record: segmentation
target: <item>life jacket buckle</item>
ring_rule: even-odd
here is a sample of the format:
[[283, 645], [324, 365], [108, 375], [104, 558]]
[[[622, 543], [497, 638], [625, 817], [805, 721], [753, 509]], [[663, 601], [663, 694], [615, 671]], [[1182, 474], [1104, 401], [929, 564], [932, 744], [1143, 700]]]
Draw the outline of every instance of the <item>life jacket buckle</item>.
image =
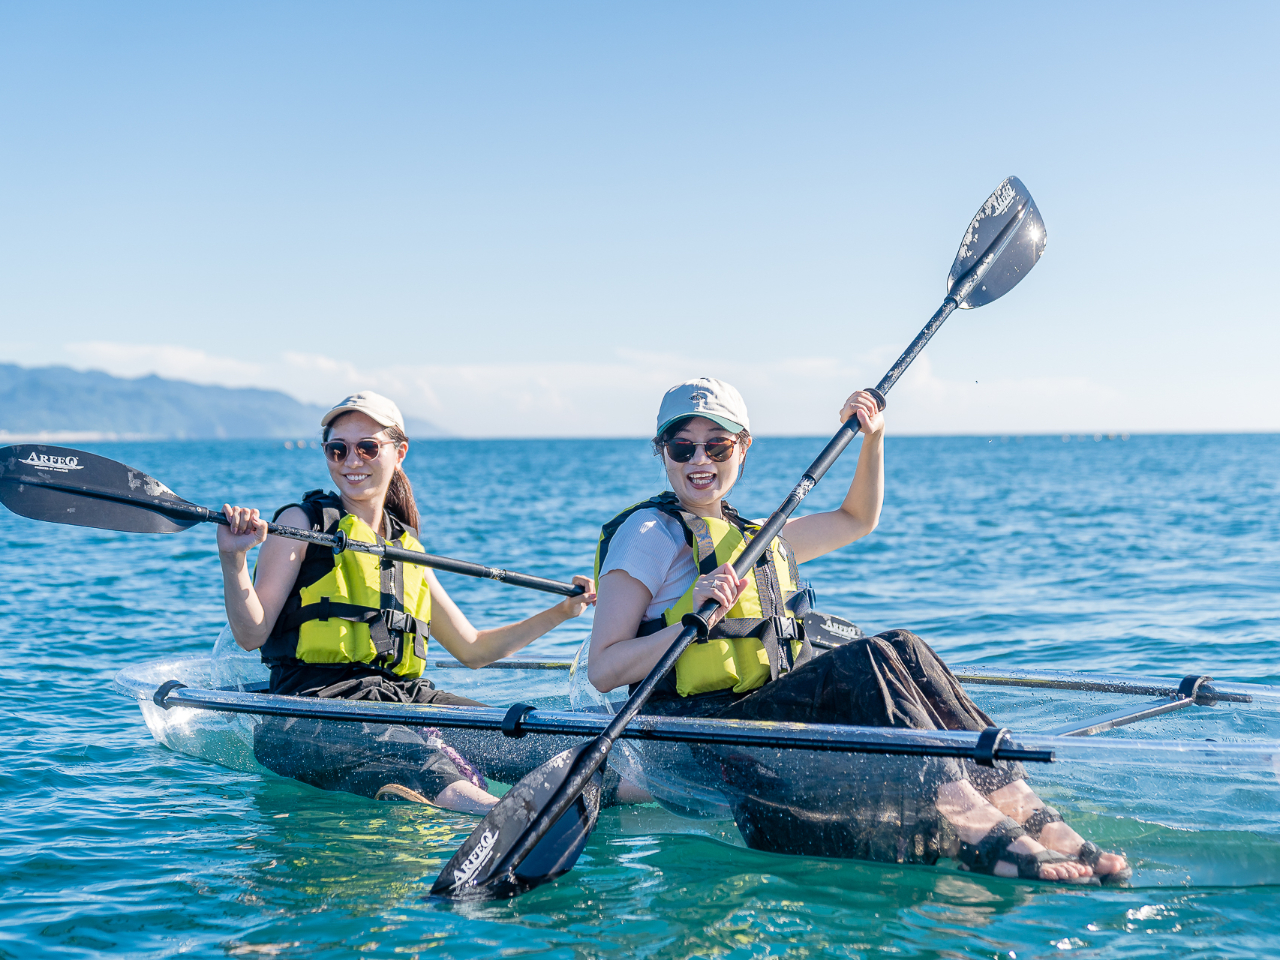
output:
[[792, 641], [802, 639], [799, 626], [801, 622], [787, 616], [777, 615], [772, 617], [775, 636], [780, 640]]

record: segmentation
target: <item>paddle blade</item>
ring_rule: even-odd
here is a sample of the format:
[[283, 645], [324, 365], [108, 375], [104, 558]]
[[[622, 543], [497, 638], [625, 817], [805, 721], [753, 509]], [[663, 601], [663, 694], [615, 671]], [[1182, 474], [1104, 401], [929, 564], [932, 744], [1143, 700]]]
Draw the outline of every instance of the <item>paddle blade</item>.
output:
[[602, 777], [596, 772], [575, 801], [525, 859], [507, 871], [498, 868], [506, 853], [516, 845], [528, 827], [548, 805], [554, 792], [572, 771], [575, 759], [592, 745], [588, 742], [559, 754], [520, 780], [494, 807], [446, 865], [432, 887], [431, 896], [457, 900], [487, 900], [514, 897], [567, 872], [575, 864], [598, 819]]
[[20, 444], [0, 448], [0, 502], [16, 514], [38, 520], [125, 532], [172, 533], [183, 531], [201, 520], [202, 509], [175, 495], [163, 484], [148, 475], [113, 460], [74, 449], [35, 444]]
[[805, 636], [812, 640], [816, 639], [832, 645], [840, 645], [865, 636], [864, 631], [854, 623], [833, 615], [816, 612], [811, 612], [803, 618]]
[[1047, 239], [1044, 224], [1029, 192], [1017, 177], [1009, 177], [996, 188], [971, 221], [950, 272], [947, 283], [947, 291], [984, 256], [1005, 226], [1017, 215], [1024, 203], [1028, 208], [1018, 228], [980, 282], [958, 305], [963, 309], [971, 309], [994, 301], [1012, 289], [1033, 267], [1044, 251]]

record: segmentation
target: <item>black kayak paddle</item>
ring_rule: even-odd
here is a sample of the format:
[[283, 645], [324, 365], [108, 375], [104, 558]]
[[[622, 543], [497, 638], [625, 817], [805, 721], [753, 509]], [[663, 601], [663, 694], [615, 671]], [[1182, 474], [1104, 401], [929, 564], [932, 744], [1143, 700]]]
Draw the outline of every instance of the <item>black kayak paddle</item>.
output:
[[[598, 737], [585, 744], [565, 751], [524, 777], [492, 809], [445, 866], [432, 887], [431, 896], [456, 900], [484, 900], [515, 896], [567, 872], [575, 864], [598, 818], [601, 771], [614, 742], [643, 707], [662, 679], [694, 640], [707, 637], [707, 622], [719, 605], [713, 600], [683, 618], [684, 629]], [[1045, 228], [1031, 196], [1016, 176], [1001, 183], [971, 221], [948, 277], [948, 292], [941, 306], [875, 388], [869, 389], [883, 410], [886, 395], [952, 311], [982, 306], [1007, 293], [1033, 267], [1045, 249]], [[799, 503], [817, 483], [861, 429], [857, 418], [844, 423], [775, 513], [768, 520], [733, 564], [739, 580], [758, 561]]]
[[[36, 444], [19, 444], [0, 448], [0, 502], [13, 512], [30, 519], [126, 532], [173, 534], [203, 522], [229, 525], [222, 512], [191, 503], [174, 494], [167, 486], [142, 472], [114, 460], [70, 448]], [[269, 523], [268, 534], [331, 548], [336, 554], [349, 549], [394, 560], [566, 596], [581, 595], [583, 588], [576, 585], [388, 545], [371, 544], [349, 538]]]

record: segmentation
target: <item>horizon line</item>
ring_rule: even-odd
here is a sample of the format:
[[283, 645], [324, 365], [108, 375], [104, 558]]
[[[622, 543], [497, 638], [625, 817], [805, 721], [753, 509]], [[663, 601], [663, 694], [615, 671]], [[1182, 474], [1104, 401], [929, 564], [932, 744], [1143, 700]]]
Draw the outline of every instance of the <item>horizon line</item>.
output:
[[[1280, 436], [1280, 430], [1239, 430], [1223, 429], [1212, 431], [1129, 430], [1121, 431], [1078, 431], [939, 433], [902, 432], [886, 435], [902, 439], [985, 439], [1017, 442], [1026, 439], [1060, 439], [1064, 441], [1126, 441], [1137, 437]], [[316, 438], [287, 436], [265, 437], [182, 437], [167, 435], [126, 434], [107, 431], [62, 431], [10, 432], [0, 428], [0, 444], [24, 443], [54, 445], [70, 443], [191, 443], [264, 442], [303, 446], [319, 442]], [[620, 441], [652, 441], [651, 437], [640, 435], [569, 436], [565, 435], [499, 436], [446, 435], [440, 436], [408, 437], [410, 443], [431, 443], [455, 441], [476, 442]], [[830, 440], [827, 434], [768, 434], [753, 435], [755, 439]]]

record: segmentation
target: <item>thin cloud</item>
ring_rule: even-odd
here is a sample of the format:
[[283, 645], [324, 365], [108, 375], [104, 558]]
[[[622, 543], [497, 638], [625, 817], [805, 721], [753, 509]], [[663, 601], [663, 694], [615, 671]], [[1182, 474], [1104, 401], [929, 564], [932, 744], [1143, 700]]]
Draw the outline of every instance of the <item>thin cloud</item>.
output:
[[[358, 389], [376, 389], [393, 397], [408, 414], [428, 418], [453, 433], [465, 436], [644, 436], [653, 430], [652, 418], [662, 391], [681, 380], [710, 375], [735, 383], [753, 411], [753, 429], [759, 434], [824, 434], [834, 429], [840, 404], [853, 389], [875, 381], [892, 347], [870, 347], [861, 356], [787, 359], [683, 356], [674, 352], [620, 351], [606, 362], [511, 363], [442, 365], [366, 364], [310, 352], [287, 352], [277, 357], [236, 358], [173, 345], [143, 345], [93, 341], [67, 346], [73, 365], [133, 377], [150, 374], [202, 383], [279, 389], [307, 402], [325, 404]], [[952, 381], [938, 375], [928, 355], [920, 356], [892, 393], [889, 420], [893, 432], [903, 434], [1006, 434], [1135, 430], [1120, 413], [1130, 405], [1121, 391], [1081, 378], [1013, 378], [983, 383]]]

